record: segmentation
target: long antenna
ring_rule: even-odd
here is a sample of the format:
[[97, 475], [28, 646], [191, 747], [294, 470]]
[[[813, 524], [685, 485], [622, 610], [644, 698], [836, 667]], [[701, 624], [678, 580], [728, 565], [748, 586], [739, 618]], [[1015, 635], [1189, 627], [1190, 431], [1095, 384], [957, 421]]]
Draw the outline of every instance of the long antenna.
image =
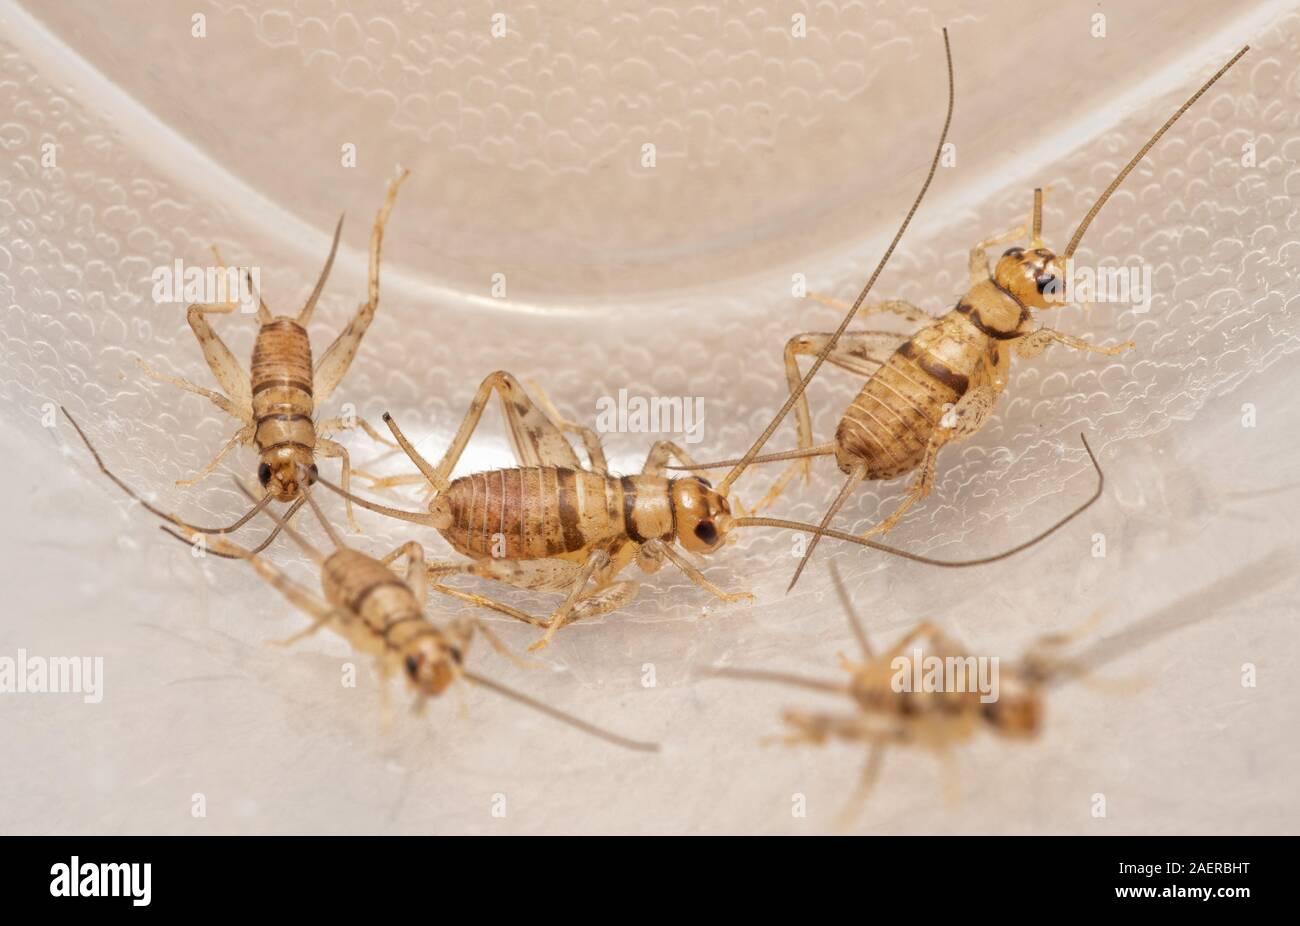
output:
[[[752, 465], [832, 455], [836, 452], [836, 443], [830, 442], [812, 447], [755, 455], [747, 462]], [[692, 465], [672, 464], [665, 466], [666, 470], [680, 471], [705, 470], [738, 466], [742, 458], [724, 460], [698, 463]]]
[[1183, 104], [1145, 144], [1119, 173], [1097, 200], [1078, 225], [1061, 257], [1066, 260], [1072, 256], [1088, 227], [1112, 194], [1146, 154], [1178, 119], [1218, 80], [1249, 50], [1249, 46], [1244, 46]]
[[1031, 538], [1011, 548], [996, 554], [968, 560], [954, 561], [941, 560], [913, 553], [848, 533], [801, 522], [762, 517], [745, 517], [732, 519], [732, 527], [765, 526], [798, 531], [857, 544], [868, 548], [923, 564], [948, 568], [965, 568], [992, 563], [1011, 557], [1040, 542], [1062, 528], [1092, 505], [1101, 497], [1104, 487], [1104, 474], [1096, 457], [1084, 436], [1080, 436], [1098, 477], [1097, 487], [1091, 497], [1053, 525]]
[[846, 684], [826, 681], [793, 674], [765, 670], [721, 667], [703, 670], [705, 674], [718, 677], [746, 680], [754, 680], [771, 682], [818, 691], [830, 694], [845, 694], [848, 690]]
[[323, 477], [317, 476], [315, 483], [323, 485], [330, 490], [365, 509], [397, 519], [437, 529], [437, 524], [429, 512], [415, 512], [383, 505], [368, 500], [344, 490]]
[[[336, 550], [340, 549], [346, 546], [339, 537], [324, 515], [320, 508], [309, 493], [308, 489], [304, 487], [302, 491], [309, 504], [316, 516], [318, 521], [326, 533]], [[286, 532], [289, 529], [287, 523], [285, 525]]]
[[948, 105], [943, 130], [923, 186], [890, 244], [864, 287], [834, 334], [820, 352], [797, 388], [792, 392], [776, 416], [742, 458], [718, 486], [718, 492], [724, 496], [784, 419], [818, 371], [854, 317], [889, 260], [916, 212], [936, 173], [951, 122], [955, 100], [954, 75], [948, 33], [945, 27], [943, 33], [948, 79]]
[[462, 677], [473, 683], [491, 690], [507, 698], [532, 708], [561, 722], [608, 742], [630, 750], [644, 752], [658, 752], [660, 748], [658, 744], [630, 739], [611, 732], [553, 707], [486, 677], [467, 671], [461, 671]]
[[142, 497], [124, 481], [117, 476], [106, 466], [97, 450], [77, 422], [64, 406], [60, 406], [60, 410], [73, 426], [80, 438], [91, 454], [101, 472], [130, 497], [138, 502], [149, 512], [189, 532], [214, 535], [231, 533], [237, 530], [250, 520], [271, 501], [272, 495], [268, 492], [248, 511], [234, 522], [223, 527], [202, 527], [194, 525], [156, 507]]
[[870, 659], [874, 656], [873, 649], [853, 605], [846, 586], [836, 564], [831, 561], [830, 569], [836, 592], [842, 608], [845, 612], [850, 628], [865, 658]]
[[[324, 562], [327, 557], [289, 524], [289, 520], [304, 501], [310, 502], [327, 533], [334, 542], [336, 547], [340, 546], [334, 534], [304, 487], [302, 497], [297, 501], [292, 509], [283, 516], [267, 510], [266, 515], [275, 522], [275, 529], [263, 544], [268, 544], [281, 530], [301, 549], [318, 564]], [[251, 496], [250, 491], [242, 481], [235, 477], [234, 481], [238, 489], [247, 496]]]

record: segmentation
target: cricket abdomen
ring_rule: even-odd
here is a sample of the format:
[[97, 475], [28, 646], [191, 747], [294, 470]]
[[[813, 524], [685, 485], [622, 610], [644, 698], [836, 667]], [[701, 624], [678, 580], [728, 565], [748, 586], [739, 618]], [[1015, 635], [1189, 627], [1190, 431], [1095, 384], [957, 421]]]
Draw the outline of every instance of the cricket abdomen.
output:
[[973, 328], [960, 314], [952, 311], [905, 342], [867, 382], [846, 411], [836, 431], [837, 462], [844, 473], [865, 465], [867, 479], [893, 479], [911, 471], [922, 463], [930, 437], [946, 413], [981, 378], [984, 362], [989, 355], [988, 338]]
[[608, 477], [582, 470], [553, 467], [520, 467], [476, 473], [456, 480], [439, 496], [440, 508], [451, 524], [439, 531], [458, 552], [477, 559], [537, 559], [560, 556], [599, 546], [626, 534], [638, 542], [671, 533], [671, 511], [668, 501], [668, 480], [660, 477]]
[[323, 564], [321, 575], [322, 590], [327, 601], [341, 611], [353, 613], [361, 623], [338, 628], [358, 647], [374, 654], [399, 650], [409, 639], [411, 635], [425, 632], [432, 626], [424, 619], [421, 607], [408, 585], [389, 568], [377, 560], [349, 548], [339, 548]]
[[260, 454], [266, 455], [283, 449], [307, 454], [305, 463], [310, 463], [315, 448], [312, 353], [306, 330], [290, 318], [276, 318], [260, 327], [253, 351], [251, 368], [252, 406], [256, 426], [255, 441]]

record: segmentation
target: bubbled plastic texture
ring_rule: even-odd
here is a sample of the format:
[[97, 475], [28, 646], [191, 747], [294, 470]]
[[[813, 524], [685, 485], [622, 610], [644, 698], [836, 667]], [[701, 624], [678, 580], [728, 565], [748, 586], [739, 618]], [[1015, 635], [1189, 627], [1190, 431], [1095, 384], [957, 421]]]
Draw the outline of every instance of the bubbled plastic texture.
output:
[[[191, 4], [0, 3], [0, 409], [7, 455], [4, 650], [105, 656], [106, 700], [94, 707], [69, 696], [0, 696], [9, 761], [0, 776], [0, 830], [23, 832], [820, 832], [831, 828], [857, 777], [861, 748], [760, 746], [784, 706], [819, 703], [807, 692], [697, 677], [699, 667], [724, 663], [834, 677], [853, 644], [825, 571], [834, 556], [879, 649], [924, 617], [937, 620], [976, 654], [1014, 658], [1037, 636], [1075, 626], [1103, 607], [1103, 636], [1165, 613], [1191, 621], [1105, 668], [1144, 682], [1125, 692], [1074, 685], [1051, 692], [1043, 737], [1024, 745], [983, 735], [954, 754], [960, 797], [944, 799], [942, 765], [921, 750], [895, 749], [853, 828], [865, 832], [1077, 832], [1294, 831], [1295, 580], [1295, 352], [1300, 346], [1300, 17], [1289, 3], [1127, 3], [1095, 38], [1094, 4], [545, 4], [283, 4], [213, 3], [196, 38]], [[246, 568], [188, 556], [99, 476], [51, 408], [66, 403], [123, 478], [194, 520], [228, 520], [242, 509], [228, 477], [255, 467], [247, 450], [193, 491], [173, 487], [213, 456], [235, 426], [202, 399], [144, 379], [134, 359], [212, 386], [180, 305], [152, 301], [150, 271], [176, 259], [256, 264], [273, 311], [296, 312], [319, 270], [337, 213], [347, 211], [343, 248], [310, 329], [319, 353], [365, 296], [365, 235], [396, 163], [412, 169], [388, 227], [379, 316], [325, 414], [393, 412], [430, 456], [441, 452], [481, 379], [496, 368], [539, 382], [569, 417], [591, 424], [602, 395], [701, 396], [707, 411], [699, 458], [741, 453], [785, 396], [781, 348], [793, 333], [833, 328], [837, 313], [791, 297], [792, 276], [851, 300], [916, 194], [943, 118], [942, 25], [951, 29], [957, 86], [953, 154], [874, 293], [942, 313], [966, 287], [966, 249], [1024, 219], [1034, 185], [1049, 185], [1044, 233], [1056, 248], [1123, 162], [1196, 85], [1247, 41], [1254, 50], [1189, 112], [1115, 195], [1083, 241], [1082, 261], [1151, 266], [1156, 294], [1149, 314], [1111, 303], [1044, 314], [1045, 324], [1106, 344], [1133, 338], [1138, 348], [1115, 360], [1056, 348], [1017, 364], [995, 416], [975, 438], [942, 453], [934, 491], [889, 540], [950, 559], [1001, 549], [1052, 521], [1094, 485], [1076, 435], [1086, 431], [1108, 468], [1108, 494], [1088, 514], [1039, 548], [989, 569], [945, 572], [825, 544], [795, 592], [782, 593], [796, 561], [790, 536], [757, 530], [707, 564], [711, 581], [758, 595], [758, 605], [722, 605], [666, 568], [618, 615], [567, 629], [545, 655], [554, 672], [515, 669], [480, 642], [470, 658], [479, 670], [624, 734], [663, 741], [660, 756], [627, 755], [482, 692], [447, 697], [382, 734], [377, 678], [340, 640], [322, 635], [285, 652], [264, 646], [304, 621]], [[838, 489], [840, 474], [824, 459], [773, 513], [815, 521]], [[830, 368], [811, 387], [817, 434], [826, 440], [858, 384]], [[864, 530], [898, 503], [903, 482], [863, 488], [835, 523]], [[511, 462], [494, 407], [457, 472]], [[654, 434], [605, 434], [613, 469], [636, 472]], [[365, 515], [362, 548], [384, 552], [413, 532]], [[240, 358], [251, 349], [253, 320], [236, 314], [213, 321]], [[282, 542], [271, 557], [311, 584], [305, 561]], [[747, 475], [738, 496], [752, 502], [776, 472]], [[344, 438], [358, 464], [379, 455], [364, 435]], [[534, 634], [502, 619], [497, 632], [521, 649]], [[544, 612], [556, 599], [513, 595], [511, 601]], [[349, 660], [361, 668], [356, 688], [339, 684]], [[1244, 663], [1259, 667], [1259, 687], [1241, 686]], [[793, 425], [782, 426], [770, 448], [793, 445]], [[807, 37], [792, 36], [793, 13], [807, 15]]]

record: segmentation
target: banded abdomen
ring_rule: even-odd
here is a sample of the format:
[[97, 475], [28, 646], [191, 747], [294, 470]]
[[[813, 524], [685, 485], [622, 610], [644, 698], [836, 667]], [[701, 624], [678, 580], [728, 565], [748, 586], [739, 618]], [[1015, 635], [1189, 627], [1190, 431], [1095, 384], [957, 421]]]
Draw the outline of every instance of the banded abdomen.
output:
[[954, 309], [906, 341], [870, 378], [845, 413], [836, 431], [837, 460], [845, 473], [865, 463], [867, 479], [892, 479], [910, 472], [922, 463], [930, 437], [948, 408], [984, 379], [985, 366], [990, 360], [996, 365], [997, 344], [974, 326], [964, 314]]
[[472, 558], [539, 559], [577, 553], [625, 535], [638, 544], [650, 539], [672, 537], [673, 527], [668, 478], [648, 476], [603, 476], [589, 471], [552, 467], [520, 467], [477, 473], [454, 480], [435, 502], [448, 524], [439, 531], [457, 551]]
[[312, 352], [306, 329], [290, 318], [276, 318], [260, 327], [253, 351], [251, 370], [252, 405], [256, 425], [255, 440], [259, 452], [265, 459], [269, 453], [281, 456], [292, 454], [305, 466], [312, 462], [316, 440], [314, 424]]
[[[926, 690], [922, 671], [914, 672], [910, 663], [915, 657], [913, 651], [905, 654], [909, 664], [902, 670], [906, 677], [900, 677], [900, 672], [892, 663], [876, 662], [863, 667], [854, 673], [850, 681], [850, 695], [864, 711], [881, 718], [890, 718], [904, 724], [939, 717], [956, 719], [961, 718], [973, 727], [979, 717], [982, 707], [974, 657], [956, 656], [956, 660], [969, 660], [969, 671], [965, 690], [945, 690], [941, 684], [938, 690]], [[926, 656], [936, 655], [927, 651]]]
[[354, 613], [360, 620], [360, 624], [348, 624], [338, 628], [358, 648], [375, 655], [399, 652], [418, 636], [439, 635], [438, 629], [424, 618], [421, 606], [406, 583], [383, 563], [351, 549], [340, 548], [325, 561], [321, 574], [322, 590], [327, 601], [336, 607]]

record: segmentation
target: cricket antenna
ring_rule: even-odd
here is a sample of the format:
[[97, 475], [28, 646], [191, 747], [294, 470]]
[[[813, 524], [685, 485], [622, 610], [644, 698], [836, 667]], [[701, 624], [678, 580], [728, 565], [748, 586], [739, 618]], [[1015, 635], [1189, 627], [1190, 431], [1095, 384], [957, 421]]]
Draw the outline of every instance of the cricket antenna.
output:
[[1086, 214], [1074, 232], [1061, 258], [1066, 260], [1072, 256], [1089, 226], [1109, 198], [1147, 153], [1186, 111], [1216, 82], [1249, 50], [1249, 46], [1244, 46], [1186, 101], [1142, 147], [1119, 173]]
[[659, 752], [660, 746], [655, 743], [634, 740], [620, 736], [553, 707], [486, 677], [467, 671], [462, 671], [460, 675], [468, 681], [493, 691], [507, 698], [529, 707], [570, 726], [620, 747], [635, 751], [646, 752]]
[[[308, 489], [304, 487], [302, 491], [302, 497], [297, 500], [289, 511], [282, 516], [269, 511], [265, 514], [274, 521], [276, 526], [269, 537], [264, 541], [262, 546], [268, 545], [280, 531], [284, 532], [293, 542], [318, 564], [324, 562], [326, 557], [321, 551], [305, 539], [300, 533], [290, 526], [290, 520], [304, 502], [310, 503], [317, 516], [336, 548], [341, 546], [333, 531], [308, 493]], [[237, 487], [246, 495], [251, 495], [250, 489], [237, 477], [234, 481]]]
[[1065, 526], [1098, 501], [1104, 491], [1104, 473], [1085, 436], [1081, 434], [1080, 438], [1097, 475], [1097, 485], [1095, 491], [1087, 500], [1049, 527], [1029, 539], [998, 553], [967, 560], [942, 560], [917, 554], [845, 532], [807, 523], [766, 517], [741, 517], [731, 520], [732, 527], [763, 526], [804, 532], [814, 535], [814, 543], [810, 543], [800, 567], [787, 590], [793, 587], [816, 541], [823, 537], [845, 541], [922, 564], [947, 568], [966, 568], [993, 563], [1013, 556], [1039, 543]]
[[849, 690], [846, 684], [820, 680], [793, 674], [765, 670], [725, 667], [712, 667], [701, 670], [703, 674], [715, 677], [743, 680], [753, 680], [777, 683], [792, 687], [798, 687], [830, 694], [845, 694]]
[[818, 371], [854, 317], [889, 260], [919, 207], [936, 173], [951, 122], [955, 100], [954, 75], [948, 33], [945, 27], [943, 34], [948, 80], [948, 105], [943, 129], [924, 183], [901, 225], [869, 279], [836, 331], [819, 353], [799, 385], [791, 394], [775, 417], [746, 453], [718, 486], [718, 492], [726, 497], [734, 481], [741, 475], [787, 415]]
[[272, 500], [272, 495], [267, 493], [247, 512], [231, 524], [221, 527], [202, 527], [191, 524], [151, 504], [108, 468], [98, 452], [78, 423], [63, 405], [59, 409], [72, 425], [85, 446], [91, 454], [100, 471], [130, 497], [152, 514], [175, 525], [183, 530], [193, 533], [216, 535], [233, 533], [250, 520]]
[[348, 500], [368, 510], [397, 519], [437, 529], [439, 523], [430, 512], [415, 512], [383, 505], [358, 496], [335, 485], [323, 477], [318, 476], [314, 483], [323, 485], [330, 490]]

